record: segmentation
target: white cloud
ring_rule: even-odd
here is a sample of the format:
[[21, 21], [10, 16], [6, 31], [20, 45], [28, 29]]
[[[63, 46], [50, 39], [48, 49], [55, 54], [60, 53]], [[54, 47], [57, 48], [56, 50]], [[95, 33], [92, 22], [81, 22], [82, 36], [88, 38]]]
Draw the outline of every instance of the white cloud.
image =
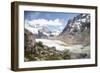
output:
[[56, 26], [60, 25], [58, 26], [63, 25], [60, 21], [60, 19], [56, 18], [58, 19], [53, 20], [41, 19], [35, 19], [27, 22], [29, 23], [29, 24], [34, 26], [34, 25], [38, 26], [36, 25], [41, 26], [46, 26], [49, 25]]

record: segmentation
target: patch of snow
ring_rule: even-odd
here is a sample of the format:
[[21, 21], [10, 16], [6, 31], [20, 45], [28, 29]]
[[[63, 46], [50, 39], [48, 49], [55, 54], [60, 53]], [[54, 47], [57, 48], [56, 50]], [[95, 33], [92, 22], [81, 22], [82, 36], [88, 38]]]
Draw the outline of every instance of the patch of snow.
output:
[[84, 18], [82, 19], [80, 20], [85, 23], [86, 22], [86, 18]]
[[60, 32], [58, 31], [56, 32], [52, 32], [51, 34], [56, 36], [60, 34]]
[[36, 28], [32, 26], [28, 25], [30, 24], [25, 24], [24, 28], [28, 30], [34, 34], [38, 34], [38, 29], [42, 29], [40, 28]]
[[45, 32], [41, 32], [45, 35], [48, 36], [49, 36], [51, 35]]

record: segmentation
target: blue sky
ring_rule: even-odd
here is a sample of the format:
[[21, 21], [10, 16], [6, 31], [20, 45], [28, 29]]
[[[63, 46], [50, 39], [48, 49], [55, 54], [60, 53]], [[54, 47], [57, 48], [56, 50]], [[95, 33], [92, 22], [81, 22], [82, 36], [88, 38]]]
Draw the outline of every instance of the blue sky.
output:
[[[66, 25], [68, 20], [70, 19], [74, 19], [72, 18], [76, 16], [80, 13], [71, 13], [57, 12], [48, 12], [34, 11], [24, 11], [24, 19], [28, 21], [32, 21], [34, 24], [36, 22], [40, 24], [45, 24], [46, 23], [47, 25], [48, 23], [48, 28], [53, 31], [53, 30], [55, 31], [58, 30], [56, 31], [61, 31], [65, 26]], [[42, 22], [46, 22], [44, 23]], [[50, 24], [51, 24], [51, 25], [50, 26]], [[54, 25], [53, 26], [53, 24], [54, 24]], [[56, 26], [55, 27], [55, 25], [56, 25]]]

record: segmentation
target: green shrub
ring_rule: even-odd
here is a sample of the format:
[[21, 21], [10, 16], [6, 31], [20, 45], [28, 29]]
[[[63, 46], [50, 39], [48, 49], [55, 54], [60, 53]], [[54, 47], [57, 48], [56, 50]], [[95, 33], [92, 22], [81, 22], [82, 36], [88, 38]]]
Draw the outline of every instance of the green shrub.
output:
[[47, 60], [60, 60], [64, 59], [60, 56], [52, 55], [50, 56], [48, 56], [44, 59]]
[[67, 51], [66, 51], [64, 51], [63, 54], [63, 59], [70, 59], [72, 57], [70, 56], [71, 54], [68, 49]]
[[44, 48], [44, 46], [42, 42], [40, 41], [36, 43], [36, 47], [37, 46]]

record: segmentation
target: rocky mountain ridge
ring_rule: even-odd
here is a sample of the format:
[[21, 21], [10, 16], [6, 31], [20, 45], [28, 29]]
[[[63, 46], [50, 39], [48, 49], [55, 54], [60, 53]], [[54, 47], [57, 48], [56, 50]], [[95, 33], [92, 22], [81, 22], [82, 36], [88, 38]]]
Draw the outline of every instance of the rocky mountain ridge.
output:
[[78, 45], [79, 43], [82, 44], [89, 43], [90, 41], [90, 14], [80, 14], [78, 15], [72, 19], [69, 19], [68, 22], [62, 32], [60, 33], [59, 38], [63, 41], [67, 43], [73, 44], [77, 43]]
[[79, 14], [79, 15], [73, 18], [74, 19], [69, 19], [68, 22], [65, 27], [61, 34], [66, 33], [73, 33], [73, 34], [78, 32], [82, 32], [87, 30], [90, 31], [87, 29], [90, 29], [90, 15], [88, 14]]

